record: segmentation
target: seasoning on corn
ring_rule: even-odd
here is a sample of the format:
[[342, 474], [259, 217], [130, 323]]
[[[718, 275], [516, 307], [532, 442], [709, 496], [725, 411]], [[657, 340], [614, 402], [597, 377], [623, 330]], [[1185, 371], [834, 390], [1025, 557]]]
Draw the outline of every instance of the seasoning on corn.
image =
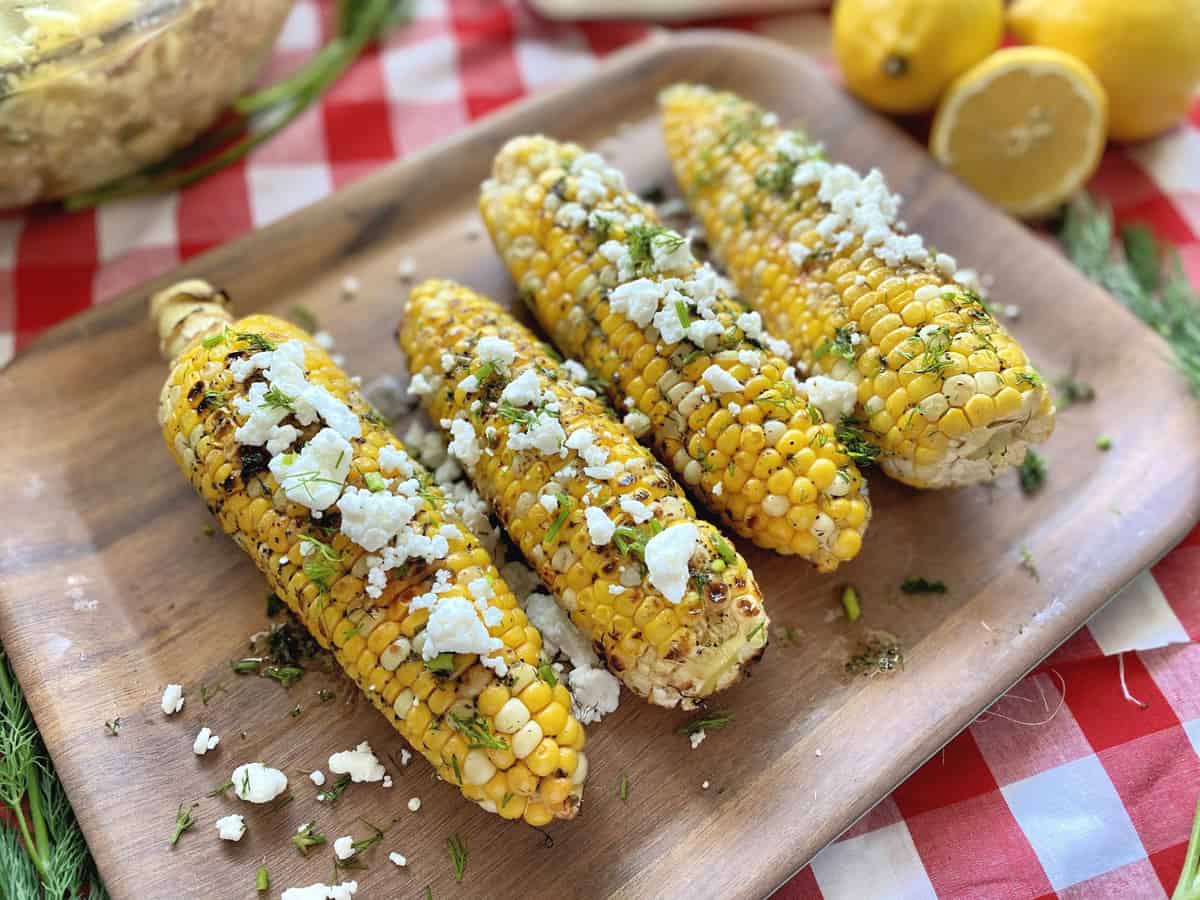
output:
[[788, 348], [765, 333], [760, 317], [731, 300], [715, 271], [693, 258], [688, 239], [657, 224], [653, 209], [625, 188], [621, 174], [579, 147], [538, 136], [512, 139], [495, 158], [493, 177], [482, 185], [481, 208], [493, 240], [531, 309], [563, 353], [578, 358], [604, 384], [615, 408], [628, 412], [630, 430], [646, 430], [656, 453], [736, 531], [761, 546], [806, 557], [826, 572], [858, 554], [870, 511], [865, 484], [847, 450], [782, 355]]
[[[277, 594], [408, 742], [434, 765], [439, 775], [489, 812], [539, 825], [575, 815], [582, 797], [584, 731], [569, 712], [571, 697], [564, 684], [551, 689], [537, 674], [542, 642], [471, 531], [455, 516], [431, 477], [375, 419], [355, 385], [303, 331], [280, 319], [255, 315], [231, 324], [224, 296], [203, 282], [187, 282], [154, 297], [151, 308], [167, 357], [175, 360], [160, 399], [159, 416], [168, 448], [227, 532], [253, 559]], [[535, 768], [493, 719], [498, 698], [532, 715], [552, 701], [564, 714], [545, 721]], [[374, 779], [383, 768], [371, 764], [369, 746], [331, 758], [331, 767]], [[500, 736], [481, 750], [453, 726], [460, 718]], [[570, 752], [577, 761], [574, 775], [564, 774], [557, 760]], [[383, 490], [367, 489], [367, 474], [381, 475]]]
[[777, 117], [733, 95], [694, 85], [675, 85], [660, 95], [666, 142], [679, 181], [706, 230], [707, 239], [736, 284], [772, 332], [787, 339], [801, 360], [821, 373], [854, 386], [857, 401], [856, 416], [866, 441], [881, 448], [881, 468], [893, 477], [917, 487], [942, 488], [989, 480], [1023, 460], [1028, 444], [1046, 440], [1054, 426], [1052, 396], [1018, 344], [997, 321], [952, 257], [927, 246], [897, 222], [899, 197], [890, 193], [877, 169], [865, 177], [825, 159], [821, 147], [796, 130], [780, 130]]
[[[602, 651], [611, 670], [633, 691], [659, 705], [690, 707], [736, 680], [743, 668], [761, 655], [766, 635], [762, 597], [745, 562], [711, 524], [698, 519], [680, 487], [645, 448], [593, 398], [577, 393], [569, 375], [536, 337], [500, 306], [463, 286], [444, 281], [428, 281], [412, 292], [399, 338], [414, 372], [442, 379], [443, 387], [423, 397], [430, 416], [455, 437], [450, 446], [483, 496], [492, 501], [509, 534], [582, 632]], [[533, 753], [548, 722], [556, 729], [561, 713], [545, 692], [529, 709], [487, 697], [498, 728]]]

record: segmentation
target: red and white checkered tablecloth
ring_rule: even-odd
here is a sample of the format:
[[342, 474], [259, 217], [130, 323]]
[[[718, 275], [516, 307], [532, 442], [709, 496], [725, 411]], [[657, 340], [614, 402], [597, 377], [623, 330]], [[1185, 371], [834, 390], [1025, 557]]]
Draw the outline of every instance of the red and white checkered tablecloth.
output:
[[[780, 891], [780, 898], [838, 900], [955, 898], [1021, 900], [1029, 898], [1166, 898], [1180, 869], [1200, 781], [1200, 532], [1200, 527], [1079, 634]], [[50, 211], [0, 214], [0, 366], [45, 328], [180, 262], [316, 200], [377, 166], [444, 138], [474, 119], [546, 85], [590, 70], [597, 58], [646, 34], [645, 26], [622, 23], [564, 25], [545, 22], [515, 0], [419, 0], [414, 21], [360, 61], [319, 105], [245, 163], [177, 195], [116, 204], [72, 216]], [[1200, 110], [1198, 103], [1190, 124], [1140, 147], [1110, 150], [1091, 188], [1114, 205], [1119, 221], [1147, 221], [1163, 237], [1181, 246], [1186, 268], [1200, 282]], [[271, 75], [293, 67], [329, 35], [331, 0], [300, 0], [281, 37]], [[795, 17], [721, 23], [795, 37], [812, 48], [812, 34], [827, 31], [826, 19]]]

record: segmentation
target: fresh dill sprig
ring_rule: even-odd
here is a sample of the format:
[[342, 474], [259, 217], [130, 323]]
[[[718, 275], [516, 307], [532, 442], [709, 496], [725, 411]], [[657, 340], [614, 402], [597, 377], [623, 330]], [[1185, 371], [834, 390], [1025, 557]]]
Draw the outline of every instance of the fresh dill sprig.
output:
[[118, 716], [104, 722], [104, 726], [108, 735], [114, 737], [119, 736], [122, 724], [120, 716]]
[[170, 841], [170, 846], [175, 846], [183, 833], [191, 829], [195, 823], [192, 811], [198, 804], [192, 804], [190, 807], [180, 803], [177, 813], [174, 832]]
[[841, 601], [847, 620], [852, 623], [858, 620], [861, 616], [861, 602], [857, 591], [853, 586], [847, 585], [844, 589], [841, 596]]
[[574, 506], [574, 500], [564, 492], [556, 492], [554, 495], [557, 501], [558, 509], [556, 517], [547, 530], [542, 541], [543, 545], [549, 545], [554, 539], [566, 522]]
[[558, 678], [549, 660], [543, 658], [539, 664], [538, 670], [539, 676], [546, 684], [552, 688], [556, 687], [558, 682]]
[[673, 253], [684, 243], [685, 238], [676, 232], [663, 226], [644, 223], [630, 226], [627, 230], [626, 241], [630, 262], [636, 270], [642, 271], [653, 264], [653, 253], [656, 246], [666, 253]]
[[852, 418], [847, 418], [837, 425], [835, 432], [835, 437], [843, 446], [847, 455], [859, 466], [865, 466], [874, 463], [882, 452], [880, 447], [867, 438], [860, 423]]
[[663, 530], [663, 526], [654, 519], [641, 526], [618, 526], [613, 533], [612, 540], [619, 553], [629, 556], [644, 557], [646, 545], [652, 538]]
[[251, 349], [257, 352], [268, 352], [276, 349], [276, 345], [263, 334], [255, 332], [236, 332], [233, 337], [238, 341], [250, 344]]
[[438, 654], [429, 660], [425, 660], [425, 667], [431, 672], [437, 674], [448, 675], [453, 671], [454, 665], [453, 652], [446, 651]]
[[463, 779], [457, 755], [451, 754], [451, 767], [454, 773], [456, 779], [456, 783], [461, 787], [463, 784]]
[[931, 580], [921, 576], [914, 577], [906, 577], [903, 581], [900, 586], [901, 591], [907, 594], [926, 593], [937, 593], [941, 594], [946, 593], [947, 589], [945, 583], [939, 580]]
[[462, 883], [468, 860], [468, 852], [465, 842], [456, 834], [452, 834], [447, 840], [447, 846], [454, 872], [455, 882]]
[[339, 551], [334, 550], [331, 546], [309, 535], [304, 535], [299, 539], [313, 548], [304, 557], [303, 570], [305, 575], [324, 593], [328, 593], [330, 586], [330, 581], [337, 573], [337, 565], [343, 561], [343, 554]]
[[351, 781], [351, 776], [348, 774], [342, 774], [324, 791], [318, 795], [318, 800], [332, 804], [338, 801]]
[[832, 353], [852, 363], [857, 357], [857, 348], [853, 339], [858, 333], [856, 328], [852, 323], [839, 327], [835, 332], [834, 337], [823, 342], [813, 351], [814, 358], [818, 360], [831, 353]]
[[875, 677], [881, 674], [888, 674], [903, 666], [903, 653], [898, 643], [874, 638], [861, 646], [859, 653], [849, 659], [844, 666], [848, 674]]
[[493, 734], [487, 719], [477, 715], [467, 718], [451, 712], [449, 716], [453, 728], [463, 733], [467, 739], [469, 748], [473, 749], [477, 748], [501, 750], [508, 750], [507, 742]]
[[310, 821], [299, 831], [291, 836], [291, 841], [302, 856], [307, 857], [313, 847], [326, 844], [327, 840], [325, 835], [315, 830], [315, 821]]
[[734, 713], [729, 711], [714, 710], [696, 717], [678, 726], [673, 730], [677, 734], [690, 736], [701, 731], [710, 731], [724, 729], [734, 718]]
[[1045, 459], [1033, 449], [1029, 447], [1024, 459], [1018, 468], [1019, 483], [1023, 492], [1028, 496], [1036, 494], [1043, 486], [1047, 476], [1047, 465]]
[[1098, 203], [1085, 193], [1068, 207], [1059, 238], [1069, 258], [1087, 276], [1105, 288], [1161, 336], [1171, 349], [1175, 365], [1195, 393], [1200, 395], [1200, 297], [1192, 286], [1183, 268], [1177, 248], [1158, 241], [1145, 225], [1124, 226], [1114, 249], [1114, 229], [1111, 209]]
[[278, 386], [272, 386], [269, 390], [264, 393], [260, 407], [270, 409], [285, 409], [290, 411], [294, 411], [293, 406], [295, 402], [295, 398], [286, 394]]
[[627, 773], [622, 773], [619, 780], [618, 789], [618, 796], [624, 803], [628, 798], [630, 781]]

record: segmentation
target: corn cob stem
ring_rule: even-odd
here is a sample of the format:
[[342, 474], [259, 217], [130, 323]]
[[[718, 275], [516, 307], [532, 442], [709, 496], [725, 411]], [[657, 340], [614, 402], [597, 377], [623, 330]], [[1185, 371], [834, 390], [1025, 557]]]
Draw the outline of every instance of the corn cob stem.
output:
[[[469, 472], [479, 492], [493, 503], [508, 532], [578, 627], [604, 652], [610, 668], [631, 690], [659, 705], [691, 707], [734, 682], [746, 666], [760, 656], [767, 640], [764, 601], [744, 560], [710, 523], [698, 519], [680, 486], [624, 426], [607, 414], [590, 389], [577, 385], [538, 339], [500, 306], [465, 287], [445, 280], [421, 283], [411, 294], [399, 339], [421, 384], [426, 409], [454, 437], [451, 448]], [[654, 540], [679, 528], [694, 529], [695, 542], [677, 563], [675, 584], [663, 588], [654, 564]], [[482, 355], [492, 351], [504, 353], [503, 366]], [[528, 447], [530, 436], [546, 433], [551, 439]]]
[[[249, 316], [222, 330], [227, 299], [208, 286], [191, 282], [156, 297], [151, 308], [161, 333], [174, 336], [183, 322], [194, 337], [174, 361], [160, 401], [164, 438], [180, 466], [229, 535], [251, 556], [271, 587], [400, 734], [434, 765], [440, 776], [486, 810], [536, 825], [576, 815], [587, 770], [583, 729], [571, 711], [571, 696], [565, 685], [550, 686], [538, 673], [542, 642], [484, 550], [442, 496], [429, 474], [407, 456], [400, 442], [372, 420], [370, 408], [352, 382], [301, 329], [271, 316]], [[350, 460], [340, 453], [333, 470], [298, 487], [293, 469], [334, 427], [302, 422], [305, 397], [322, 406], [321, 419], [358, 435], [346, 441]], [[287, 404], [298, 425], [295, 449], [264, 451], [243, 432], [267, 402]], [[307, 382], [304, 395], [284, 396], [277, 380], [274, 398], [255, 407], [255, 367], [296, 358], [298, 350]], [[358, 514], [381, 497], [389, 503], [411, 502], [413, 516], [390, 544], [381, 543], [360, 525]], [[491, 651], [423, 653], [433, 640], [451, 644], [486, 627], [482, 639]], [[385, 569], [388, 552], [398, 552], [403, 538], [412, 549], [402, 566]], [[339, 477], [346, 481], [335, 504], [315, 500]], [[435, 619], [446, 609], [460, 609], [458, 619]], [[169, 353], [180, 342], [173, 336], [162, 344]]]
[[877, 170], [862, 178], [847, 167], [826, 162], [820, 147], [798, 131], [781, 131], [774, 116], [737, 97], [700, 86], [676, 85], [661, 95], [666, 142], [677, 177], [727, 272], [772, 332], [788, 341], [804, 365], [851, 386], [857, 397], [856, 414], [869, 440], [882, 448], [881, 467], [890, 475], [913, 486], [939, 488], [988, 480], [1023, 460], [1028, 443], [1045, 440], [1053, 429], [1054, 411], [1050, 392], [1017, 343], [997, 321], [950, 256], [927, 247], [897, 222], [899, 198], [890, 194]]
[[652, 208], [626, 189], [619, 173], [579, 147], [537, 136], [514, 139], [499, 153], [481, 195], [481, 209], [492, 238], [528, 304], [561, 351], [582, 361], [605, 385], [614, 406], [645, 431], [658, 456], [738, 533], [769, 549], [805, 556], [826, 572], [858, 554], [870, 510], [864, 482], [832, 424], [779, 352], [787, 350], [762, 332], [761, 321], [729, 299], [713, 270], [696, 262], [683, 237], [658, 225]]

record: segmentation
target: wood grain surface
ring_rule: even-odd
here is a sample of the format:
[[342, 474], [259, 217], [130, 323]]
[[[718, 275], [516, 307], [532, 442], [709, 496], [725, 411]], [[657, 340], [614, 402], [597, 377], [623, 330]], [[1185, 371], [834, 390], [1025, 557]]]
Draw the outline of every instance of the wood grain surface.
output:
[[[331, 849], [301, 859], [287, 837], [310, 818], [331, 839], [395, 821], [358, 876], [364, 898], [419, 898], [428, 884], [435, 898], [750, 898], [764, 896], [894, 787], [1171, 545], [1200, 510], [1200, 418], [1155, 336], [1062, 261], [1052, 247], [985, 205], [943, 172], [908, 138], [836, 91], [800, 57], [759, 39], [698, 31], [622, 52], [584, 82], [509, 109], [436, 148], [370, 176], [312, 207], [55, 329], [0, 375], [0, 493], [6, 511], [0, 546], [0, 632], [114, 898], [252, 898], [255, 868], [264, 857], [277, 889], [330, 878]], [[503, 299], [515, 293], [477, 223], [476, 190], [501, 142], [513, 134], [538, 130], [607, 147], [638, 189], [671, 182], [654, 112], [657, 89], [682, 78], [737, 90], [809, 128], [836, 157], [862, 168], [877, 164], [906, 198], [906, 221], [963, 262], [995, 277], [993, 297], [1023, 309], [1013, 329], [1044, 373], [1064, 373], [1076, 359], [1098, 400], [1066, 411], [1045, 450], [1051, 472], [1044, 492], [1026, 499], [1012, 473], [993, 486], [937, 493], [914, 491], [870, 472], [876, 514], [860, 557], [831, 577], [818, 577], [804, 564], [740, 546], [757, 573], [777, 629], [763, 664], [718, 702], [737, 718], [694, 750], [671, 729], [686, 718], [624, 696], [620, 711], [589, 731], [591, 770], [581, 816], [543, 833], [484, 814], [435, 781], [423, 759], [392, 771], [395, 788], [355, 784], [333, 808], [319, 803], [305, 772], [366, 738], [381, 752], [398, 752], [401, 739], [337, 677], [314, 672], [287, 691], [269, 680], [232, 676], [227, 661], [244, 653], [247, 635], [266, 627], [263, 582], [230, 541], [201, 531], [210, 518], [163, 448], [153, 414], [165, 367], [145, 320], [145, 299], [158, 285], [186, 274], [203, 274], [231, 291], [239, 312], [308, 306], [335, 337], [348, 369], [369, 379], [401, 364], [392, 337], [405, 294], [394, 273], [403, 257], [416, 259], [420, 274], [455, 277]], [[296, 800], [277, 812], [204, 794], [251, 760], [263, 760], [288, 772]], [[903, 672], [875, 680], [845, 676], [843, 663], [873, 628], [896, 633], [906, 650]], [[246, 814], [249, 833], [239, 845], [217, 841], [214, 820], [232, 810]], [[444, 843], [452, 832], [463, 836], [470, 853], [465, 879], [456, 885]], [[843, 620], [836, 596], [846, 582], [858, 586], [865, 611], [855, 626]], [[943, 579], [947, 595], [902, 595], [898, 584], [910, 574]], [[168, 720], [159, 709], [161, 690], [171, 680], [187, 686], [184, 711]], [[178, 804], [196, 800], [197, 826], [168, 848]], [[191, 742], [202, 723], [223, 737], [219, 749], [194, 757]], [[363, 283], [356, 300], [341, 300], [338, 284], [351, 273]], [[1022, 546], [1036, 557], [1040, 581], [1019, 567]], [[120, 737], [106, 737], [103, 722], [120, 715]], [[409, 857], [405, 870], [386, 862], [392, 849]], [[1114, 438], [1111, 453], [1093, 447], [1101, 432]], [[199, 685], [224, 688], [202, 705]], [[622, 774], [630, 779], [627, 802], [617, 796]], [[322, 705], [316, 691], [326, 686], [338, 697]], [[795, 628], [795, 641], [778, 640], [780, 627]], [[405, 809], [411, 795], [424, 800], [419, 813]]]

